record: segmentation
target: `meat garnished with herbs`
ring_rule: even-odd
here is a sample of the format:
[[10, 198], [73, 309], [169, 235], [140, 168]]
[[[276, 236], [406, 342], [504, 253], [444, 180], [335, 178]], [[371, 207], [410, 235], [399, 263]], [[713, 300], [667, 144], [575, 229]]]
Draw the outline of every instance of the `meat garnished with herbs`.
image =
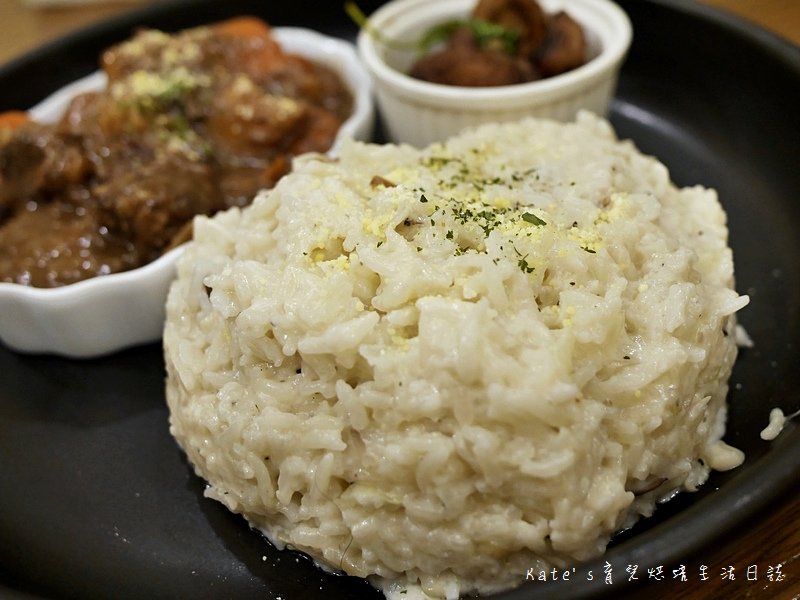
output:
[[259, 189], [271, 187], [289, 169], [292, 157], [305, 151], [327, 151], [352, 108], [353, 97], [335, 72], [327, 67], [282, 50], [268, 25], [256, 18], [243, 17], [170, 35], [156, 30], [145, 30], [102, 54], [101, 63], [108, 80], [105, 90], [77, 95], [57, 124], [37, 123], [18, 111], [0, 115], [0, 281], [51, 288], [144, 265], [188, 237], [192, 216], [248, 204]]
[[444, 42], [443, 47], [419, 58], [411, 68], [410, 75], [421, 80], [456, 86], [483, 87], [518, 84], [556, 75], [579, 67], [587, 61], [586, 40], [581, 26], [564, 11], [547, 16], [536, 0], [480, 0], [468, 20], [447, 22], [426, 33], [425, 43]]

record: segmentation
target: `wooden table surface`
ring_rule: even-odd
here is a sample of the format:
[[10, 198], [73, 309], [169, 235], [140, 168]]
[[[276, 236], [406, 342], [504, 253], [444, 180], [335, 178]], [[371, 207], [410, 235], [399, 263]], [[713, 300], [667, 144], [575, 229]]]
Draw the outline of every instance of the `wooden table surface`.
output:
[[[704, 554], [687, 560], [687, 582], [682, 582], [671, 572], [679, 565], [664, 565], [664, 580], [647, 582], [649, 578], [645, 569], [635, 574], [646, 585], [616, 597], [633, 598], [663, 598], [709, 600], [724, 598], [728, 600], [800, 600], [800, 488], [792, 496], [781, 499], [764, 514], [738, 531], [732, 531]], [[19, 0], [0, 0], [0, 63], [63, 33], [130, 8], [133, 2], [99, 3], [59, 8], [28, 8]], [[800, 0], [703, 0], [708, 4], [735, 13], [774, 32], [800, 46]], [[723, 576], [723, 570], [734, 566], [734, 580]], [[628, 573], [619, 572], [612, 574], [617, 582], [628, 577]], [[707, 565], [706, 580], [701, 579], [701, 568]]]
[[[77, 0], [62, 0], [67, 6], [34, 8], [26, 7], [24, 0], [0, 0], [0, 64], [21, 53], [64, 33], [152, 0], [115, 0], [107, 2], [96, 0], [83, 4], [74, 4]], [[800, 46], [800, 0], [701, 0], [705, 3], [735, 13], [774, 32]], [[41, 3], [49, 0], [30, 0]]]

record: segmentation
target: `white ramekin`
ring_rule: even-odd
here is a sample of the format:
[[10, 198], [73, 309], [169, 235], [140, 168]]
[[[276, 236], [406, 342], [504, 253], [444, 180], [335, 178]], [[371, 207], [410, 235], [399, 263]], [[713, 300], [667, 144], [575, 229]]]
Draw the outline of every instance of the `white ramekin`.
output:
[[[174, 278], [176, 262], [183, 249], [179, 246], [148, 265], [125, 272], [96, 277], [62, 287], [43, 289], [8, 283], [0, 283], [0, 340], [13, 350], [30, 353], [46, 353], [78, 358], [96, 357], [129, 347], [160, 339], [165, 317], [165, 304], [168, 288]], [[335, 153], [340, 141], [347, 137], [365, 140], [371, 139], [374, 120], [371, 80], [358, 58], [355, 48], [351, 43], [302, 28], [276, 27], [273, 31], [278, 41], [286, 51], [302, 55], [332, 67], [341, 75], [354, 95], [354, 112], [341, 128], [331, 152]], [[100, 89], [106, 84], [103, 73], [95, 73], [58, 91], [30, 110], [31, 117], [46, 123], [58, 119], [73, 96], [82, 92]]]
[[469, 15], [478, 0], [392, 0], [369, 16], [369, 28], [361, 30], [357, 42], [359, 53], [373, 79], [380, 113], [386, 134], [390, 141], [421, 146], [443, 140], [467, 127], [487, 122], [510, 121], [529, 116], [569, 121], [583, 108], [605, 117], [615, 89], [619, 70], [631, 43], [632, 29], [630, 21], [622, 9], [609, 0], [539, 0], [546, 13], [564, 10], [583, 26], [586, 35], [590, 60], [581, 67], [557, 76], [523, 84], [479, 88], [443, 85], [418, 80], [406, 74], [418, 53], [386, 46], [374, 37], [369, 30], [378, 31], [383, 39], [413, 42], [433, 25]]

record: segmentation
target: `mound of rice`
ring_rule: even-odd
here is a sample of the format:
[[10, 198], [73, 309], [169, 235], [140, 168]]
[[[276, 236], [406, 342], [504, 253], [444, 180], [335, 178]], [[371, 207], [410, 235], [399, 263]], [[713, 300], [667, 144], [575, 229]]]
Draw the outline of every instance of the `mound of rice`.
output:
[[725, 216], [712, 189], [674, 187], [664, 166], [616, 138], [608, 122], [584, 113], [570, 125], [538, 120], [484, 126], [423, 150], [403, 146], [346, 143], [337, 160], [306, 154], [273, 190], [261, 193], [250, 207], [195, 221], [195, 239], [183, 257], [169, 297], [164, 338], [171, 431], [208, 487], [207, 494], [243, 516], [277, 545], [305, 551], [324, 567], [369, 578], [391, 596], [407, 589], [434, 598], [453, 598], [469, 590], [491, 591], [519, 584], [528, 570], [566, 565], [602, 554], [610, 537], [678, 490], [695, 490], [713, 469], [733, 468], [743, 460], [740, 452], [723, 443], [727, 382], [736, 354], [734, 313], [748, 302], [735, 292]]

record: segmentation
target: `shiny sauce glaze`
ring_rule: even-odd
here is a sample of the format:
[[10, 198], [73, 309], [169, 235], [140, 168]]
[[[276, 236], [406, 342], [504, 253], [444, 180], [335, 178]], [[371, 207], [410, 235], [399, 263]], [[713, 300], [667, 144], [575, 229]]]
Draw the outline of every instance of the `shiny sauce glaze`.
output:
[[587, 61], [587, 44], [582, 26], [564, 11], [547, 14], [536, 0], [479, 0], [468, 20], [447, 22], [430, 30], [424, 40], [443, 40], [439, 48], [422, 56], [412, 65], [409, 74], [417, 79], [448, 85], [472, 87], [487, 87], [519, 84], [554, 76], [578, 68]]
[[16, 112], [0, 114], [0, 281], [39, 287], [57, 287], [101, 275], [128, 270], [152, 262], [166, 250], [189, 238], [192, 217], [250, 203], [257, 190], [270, 187], [289, 170], [292, 156], [309, 151], [326, 151], [332, 145], [340, 125], [352, 113], [352, 95], [332, 69], [282, 50], [267, 24], [254, 18], [243, 17], [170, 35], [156, 30], [142, 30], [129, 40], [106, 51], [100, 61], [109, 81], [104, 90], [76, 96], [57, 124], [39, 124]]

